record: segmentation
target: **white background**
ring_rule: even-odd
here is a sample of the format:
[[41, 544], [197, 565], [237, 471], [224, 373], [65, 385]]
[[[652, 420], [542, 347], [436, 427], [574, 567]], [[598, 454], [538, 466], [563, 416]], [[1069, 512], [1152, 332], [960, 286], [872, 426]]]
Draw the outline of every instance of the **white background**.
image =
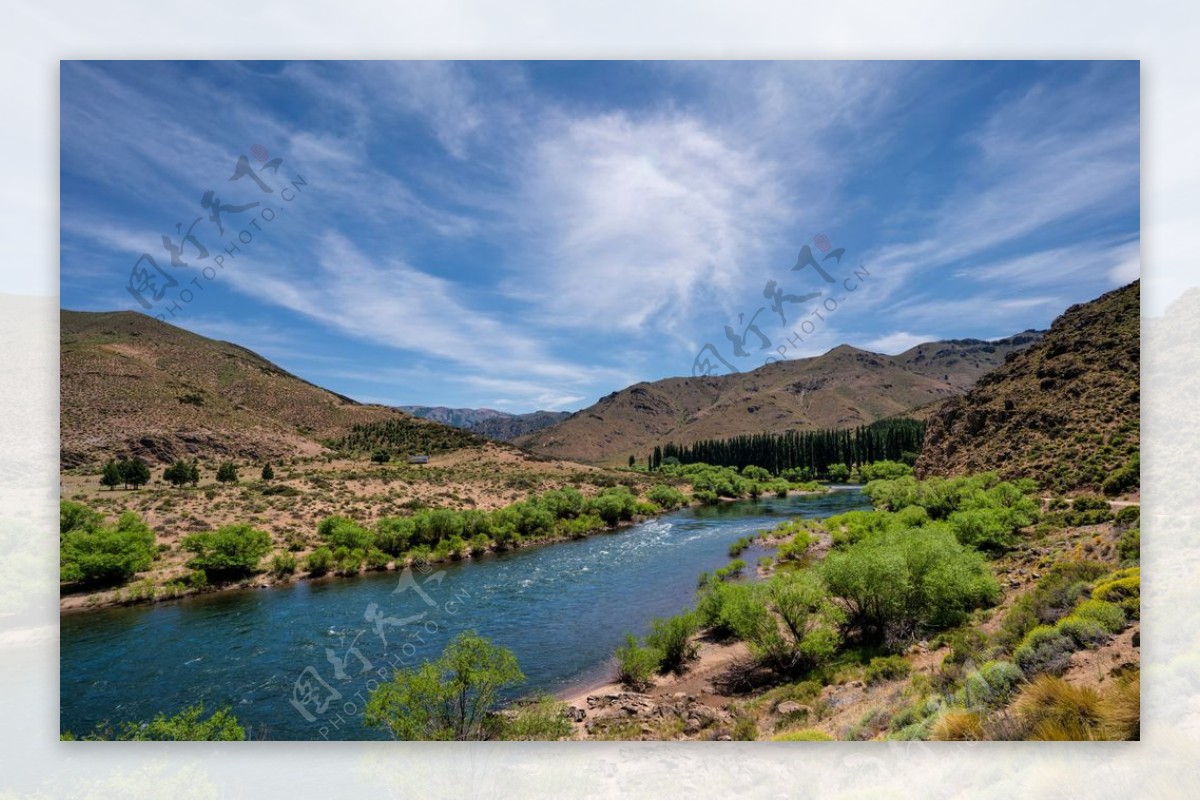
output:
[[[188, 3], [8, 1], [0, 14], [3, 99], [0, 136], [0, 509], [0, 795], [144, 797], [771, 797], [1197, 797], [1200, 793], [1200, 630], [1194, 465], [1200, 424], [1193, 424], [1200, 387], [1199, 315], [1168, 306], [1194, 284], [1197, 220], [1199, 86], [1197, 2], [845, 2], [800, 3], [542, 2], [341, 3], [199, 0]], [[351, 743], [158, 744], [59, 742], [55, 504], [57, 500], [58, 60], [86, 58], [237, 58], [964, 58], [1129, 58], [1142, 60], [1144, 390], [1143, 467], [1143, 742], [1114, 744], [764, 743], [355, 744]]]

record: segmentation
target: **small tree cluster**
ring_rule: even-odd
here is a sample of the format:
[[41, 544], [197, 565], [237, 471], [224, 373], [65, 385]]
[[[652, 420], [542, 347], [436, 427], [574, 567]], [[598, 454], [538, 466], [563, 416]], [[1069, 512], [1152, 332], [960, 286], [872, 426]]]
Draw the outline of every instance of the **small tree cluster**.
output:
[[104, 465], [100, 482], [102, 486], [112, 489], [121, 484], [127, 489], [131, 487], [135, 489], [149, 482], [151, 475], [149, 467], [143, 460], [137, 457], [131, 458], [123, 457], [119, 460], [109, 459]]

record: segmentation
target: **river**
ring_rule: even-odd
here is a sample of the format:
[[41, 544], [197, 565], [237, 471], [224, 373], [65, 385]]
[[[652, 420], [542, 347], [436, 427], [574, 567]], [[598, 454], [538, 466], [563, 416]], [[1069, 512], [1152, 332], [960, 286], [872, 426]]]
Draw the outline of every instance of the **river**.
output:
[[[412, 585], [398, 591], [402, 574], [387, 572], [358, 577], [296, 582], [265, 589], [223, 592], [168, 603], [67, 614], [61, 618], [60, 653], [61, 726], [79, 735], [103, 721], [145, 720], [203, 700], [209, 710], [228, 704], [254, 739], [381, 739], [386, 735], [361, 724], [362, 702], [379, 677], [393, 668], [436, 658], [452, 636], [469, 628], [514, 651], [528, 682], [521, 690], [553, 692], [612, 677], [612, 653], [627, 632], [644, 635], [652, 618], [676, 614], [693, 602], [698, 574], [726, 565], [731, 542], [789, 516], [820, 518], [870, 505], [855, 487], [823, 495], [801, 495], [689, 508], [607, 534], [437, 566], [407, 574]], [[751, 548], [742, 556], [751, 566], [762, 552]]]

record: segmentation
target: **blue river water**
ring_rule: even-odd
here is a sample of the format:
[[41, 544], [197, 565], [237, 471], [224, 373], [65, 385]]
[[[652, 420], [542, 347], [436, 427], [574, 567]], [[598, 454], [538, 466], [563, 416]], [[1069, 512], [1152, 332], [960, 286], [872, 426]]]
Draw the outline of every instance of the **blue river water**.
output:
[[[676, 614], [693, 603], [698, 574], [728, 564], [727, 546], [739, 538], [793, 516], [820, 518], [870, 505], [857, 489], [846, 488], [824, 495], [798, 495], [685, 509], [611, 533], [441, 565], [422, 571], [374, 573], [362, 577], [297, 582], [270, 588], [218, 593], [173, 602], [66, 614], [60, 619], [61, 729], [80, 734], [105, 721], [147, 720], [203, 700], [209, 710], [228, 704], [254, 740], [381, 739], [385, 734], [362, 725], [363, 700], [379, 679], [395, 669], [435, 658], [457, 632], [471, 629], [514, 651], [527, 680], [520, 693], [542, 690], [552, 693], [612, 676], [612, 654], [627, 633], [644, 634], [653, 618]], [[759, 554], [752, 549], [741, 557], [752, 564]]]

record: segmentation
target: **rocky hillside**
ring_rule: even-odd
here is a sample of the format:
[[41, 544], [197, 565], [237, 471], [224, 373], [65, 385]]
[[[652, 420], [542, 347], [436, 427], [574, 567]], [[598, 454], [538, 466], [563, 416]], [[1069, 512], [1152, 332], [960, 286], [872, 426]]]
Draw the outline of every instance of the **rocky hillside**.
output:
[[379, 423], [399, 417], [411, 424], [443, 428], [439, 423], [418, 421], [390, 407], [361, 404], [300, 379], [245, 348], [200, 336], [134, 312], [93, 313], [61, 311], [60, 416], [60, 457], [63, 468], [94, 466], [112, 455], [135, 455], [156, 463], [186, 456], [258, 460], [321, 453], [324, 442], [346, 436], [355, 424]]
[[457, 408], [421, 406], [400, 406], [401, 410], [420, 418], [433, 420], [447, 425], [465, 429], [494, 440], [511, 441], [555, 424], [570, 416], [570, 412], [539, 411], [521, 414], [515, 414], [489, 409]]
[[925, 444], [916, 468], [920, 475], [956, 475], [996, 469], [1006, 477], [1030, 476], [1056, 490], [1098, 489], [1112, 472], [1132, 464], [1140, 447], [1140, 392], [1139, 281], [1072, 308], [1060, 316], [1040, 342], [1009, 357], [1004, 364], [981, 378], [976, 387], [964, 395], [947, 401], [928, 420]]
[[961, 393], [985, 372], [1002, 363], [1008, 353], [1023, 349], [1039, 339], [1036, 331], [992, 342], [968, 340], [922, 344], [895, 358], [842, 345], [818, 357], [772, 363], [751, 372], [712, 377], [674, 378], [639, 384], [611, 394], [553, 427], [516, 439], [517, 444], [547, 456], [598, 462], [620, 462], [633, 455], [643, 458], [655, 445], [671, 441], [680, 444], [744, 434], [853, 426], [907, 413]]

